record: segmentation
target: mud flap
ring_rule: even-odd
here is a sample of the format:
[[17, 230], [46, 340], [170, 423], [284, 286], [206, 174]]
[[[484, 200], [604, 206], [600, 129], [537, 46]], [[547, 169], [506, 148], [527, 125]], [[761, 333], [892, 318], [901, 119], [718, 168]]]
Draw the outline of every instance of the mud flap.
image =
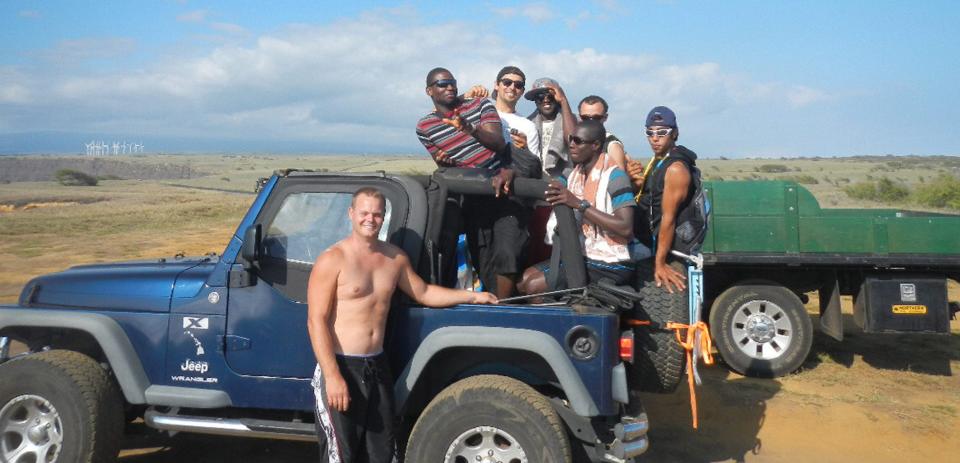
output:
[[821, 287], [818, 291], [820, 311], [820, 325], [821, 331], [837, 341], [843, 341], [843, 321], [841, 311], [840, 294], [838, 282], [834, 272], [825, 285]]

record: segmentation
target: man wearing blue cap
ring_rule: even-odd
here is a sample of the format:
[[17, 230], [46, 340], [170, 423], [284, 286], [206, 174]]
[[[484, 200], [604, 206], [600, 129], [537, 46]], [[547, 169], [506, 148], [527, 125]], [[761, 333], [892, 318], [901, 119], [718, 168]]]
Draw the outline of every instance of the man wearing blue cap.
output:
[[646, 135], [654, 155], [645, 167], [640, 161], [628, 161], [628, 172], [637, 191], [638, 214], [637, 237], [642, 243], [655, 250], [654, 259], [654, 278], [657, 286], [664, 286], [670, 292], [683, 290], [685, 277], [669, 266], [667, 261], [674, 242], [677, 215], [687, 204], [694, 195], [691, 173], [697, 156], [693, 151], [676, 144], [679, 134], [675, 113], [667, 107], [657, 106], [650, 111], [646, 119]]

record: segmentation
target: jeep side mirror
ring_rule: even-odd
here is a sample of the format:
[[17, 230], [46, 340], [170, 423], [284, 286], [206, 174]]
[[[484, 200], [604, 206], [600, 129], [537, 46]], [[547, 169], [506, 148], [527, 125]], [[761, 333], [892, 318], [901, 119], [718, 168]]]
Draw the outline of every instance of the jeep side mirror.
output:
[[246, 229], [241, 250], [241, 256], [246, 262], [248, 268], [253, 266], [260, 256], [259, 250], [261, 245], [261, 225], [257, 225], [253, 225]]

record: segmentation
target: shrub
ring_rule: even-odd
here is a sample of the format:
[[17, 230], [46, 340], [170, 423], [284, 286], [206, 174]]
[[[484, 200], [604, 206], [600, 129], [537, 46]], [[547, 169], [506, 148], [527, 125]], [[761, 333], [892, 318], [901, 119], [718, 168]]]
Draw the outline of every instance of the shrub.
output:
[[71, 169], [60, 169], [55, 174], [56, 180], [61, 184], [67, 186], [94, 186], [98, 184], [98, 179], [84, 172]]
[[877, 183], [877, 193], [880, 201], [885, 202], [893, 202], [900, 201], [908, 197], [910, 193], [908, 188], [902, 184], [898, 184], [886, 178], [882, 178]]
[[875, 182], [869, 181], [846, 186], [844, 190], [847, 195], [853, 198], [867, 200], [889, 203], [901, 201], [907, 198], [910, 193], [908, 188], [885, 177]]
[[794, 181], [800, 184], [819, 184], [818, 179], [810, 175], [803, 174], [789, 177], [785, 177], [785, 179]]
[[946, 174], [941, 174], [924, 185], [917, 188], [913, 197], [916, 202], [927, 207], [946, 208], [956, 209], [960, 210], [960, 179]]
[[780, 164], [764, 164], [755, 169], [756, 171], [766, 173], [780, 173], [787, 172], [790, 170], [787, 166]]
[[113, 174], [106, 174], [104, 175], [100, 175], [95, 178], [99, 181], [112, 180], [123, 180], [123, 178]]

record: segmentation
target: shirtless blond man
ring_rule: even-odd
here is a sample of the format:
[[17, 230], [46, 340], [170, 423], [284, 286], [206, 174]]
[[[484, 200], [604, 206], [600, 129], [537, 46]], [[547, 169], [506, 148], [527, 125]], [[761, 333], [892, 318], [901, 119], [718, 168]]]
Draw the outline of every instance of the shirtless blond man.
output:
[[393, 293], [397, 287], [419, 303], [433, 307], [446, 307], [464, 303], [497, 303], [493, 294], [450, 289], [425, 283], [415, 272], [408, 258], [402, 250], [378, 239], [385, 215], [385, 197], [375, 188], [362, 188], [355, 193], [348, 213], [352, 226], [351, 234], [325, 251], [315, 262], [308, 286], [308, 330], [318, 364], [312, 383], [316, 396], [316, 418], [322, 462], [336, 463], [358, 461], [390, 463], [394, 451], [392, 378], [383, 349], [386, 322]]

